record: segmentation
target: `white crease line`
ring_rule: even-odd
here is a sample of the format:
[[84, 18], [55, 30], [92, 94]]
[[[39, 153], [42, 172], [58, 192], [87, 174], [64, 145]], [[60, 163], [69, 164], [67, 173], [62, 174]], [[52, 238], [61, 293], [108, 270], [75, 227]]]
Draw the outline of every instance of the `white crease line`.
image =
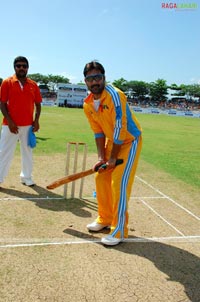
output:
[[4, 198], [0, 198], [0, 201], [4, 201], [15, 200], [61, 200], [65, 199], [64, 197], [58, 198], [60, 197], [50, 197], [46, 196], [48, 197], [35, 197], [31, 198], [33, 197], [27, 198], [29, 197], [25, 198], [27, 197], [22, 198], [18, 197], [14, 197], [8, 198], [10, 197]]
[[143, 203], [145, 206], [146, 206], [155, 214], [168, 225], [176, 231], [176, 232], [185, 237], [184, 233], [183, 233], [180, 231], [169, 222], [162, 216], [149, 205], [144, 201], [145, 200], [140, 199]]
[[129, 198], [131, 199], [141, 199], [139, 198], [148, 199], [166, 199], [166, 197], [162, 196], [140, 196], [136, 197], [136, 196], [133, 197], [133, 196]]
[[154, 187], [145, 181], [141, 178], [137, 176], [136, 176], [139, 180], [154, 190], [158, 193], [162, 195], [165, 198], [169, 200], [173, 203], [178, 207], [185, 211], [186, 212], [190, 215], [194, 217], [196, 219], [200, 221], [200, 217], [198, 216], [197, 216], [187, 209], [176, 202], [171, 198], [163, 193], [159, 190]]
[[0, 248], [10, 248], [21, 247], [42, 246], [59, 245], [68, 245], [73, 244], [90, 243], [98, 243], [101, 241], [99, 240], [92, 240], [94, 241], [86, 240], [81, 240], [77, 241], [73, 241], [57, 242], [49, 242], [33, 243], [28, 243], [14, 244], [0, 245]]
[[[183, 237], [178, 236], [170, 237], [157, 237], [137, 238], [130, 238], [124, 239], [123, 243], [124, 242], [126, 243], [139, 242], [148, 242], [146, 243], [153, 242], [183, 242], [187, 243], [191, 242], [198, 243], [200, 242], [200, 235], [196, 235], [198, 236], [187, 236]], [[56, 242], [44, 242], [30, 243], [26, 243], [10, 244], [0, 245], [0, 248], [8, 248], [27, 247], [46, 246], [66, 245], [81, 244], [86, 244], [101, 243], [101, 239], [90, 240], [86, 240], [82, 239], [84, 240], [72, 240]]]

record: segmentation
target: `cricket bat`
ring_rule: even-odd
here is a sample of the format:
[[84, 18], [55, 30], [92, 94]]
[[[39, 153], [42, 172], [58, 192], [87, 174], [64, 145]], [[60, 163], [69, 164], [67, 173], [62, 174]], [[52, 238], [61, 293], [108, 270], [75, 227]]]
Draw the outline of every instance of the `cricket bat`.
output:
[[[83, 177], [85, 177], [94, 173], [97, 172], [100, 167], [106, 169], [106, 164], [102, 164], [104, 165], [97, 166], [95, 170], [91, 169], [80, 172], [66, 176], [62, 178], [58, 179], [45, 187], [50, 190], [54, 189], [62, 185], [66, 184], [70, 182], [72, 182]], [[121, 164], [123, 163], [123, 159], [117, 159], [116, 162], [116, 166]]]

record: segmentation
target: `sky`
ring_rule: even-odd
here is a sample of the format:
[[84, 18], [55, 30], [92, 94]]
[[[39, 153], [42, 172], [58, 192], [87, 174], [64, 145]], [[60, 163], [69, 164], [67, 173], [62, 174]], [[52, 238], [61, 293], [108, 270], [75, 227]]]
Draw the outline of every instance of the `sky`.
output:
[[[68, 78], [71, 83], [84, 82], [83, 71], [85, 64], [93, 60], [98, 60], [105, 68], [107, 81], [111, 82], [123, 78], [128, 81], [138, 81], [153, 82], [159, 79], [165, 79], [168, 85], [174, 84], [200, 84], [200, 0], [189, 1], [185, 0], [170, 1], [150, 0], [49, 0], [12, 0], [8, 1], [1, 1], [0, 10], [1, 21], [0, 38], [0, 78], [10, 77], [14, 73], [13, 61], [16, 56], [23, 55], [29, 59], [29, 74], [38, 73], [45, 75], [61, 75]], [[184, 3], [188, 4], [192, 3], [196, 5], [195, 9], [175, 9], [163, 8], [163, 3], [166, 7], [168, 3], [180, 4]]]

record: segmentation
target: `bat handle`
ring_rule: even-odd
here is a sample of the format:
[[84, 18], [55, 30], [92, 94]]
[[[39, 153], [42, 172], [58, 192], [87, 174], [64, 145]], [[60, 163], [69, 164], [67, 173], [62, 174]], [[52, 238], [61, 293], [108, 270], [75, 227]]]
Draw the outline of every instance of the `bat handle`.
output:
[[[108, 168], [107, 167], [107, 165], [105, 164], [98, 166], [95, 168], [96, 173], [100, 167], [104, 169]], [[116, 162], [115, 166], [119, 165], [123, 163], [123, 159], [117, 159]]]

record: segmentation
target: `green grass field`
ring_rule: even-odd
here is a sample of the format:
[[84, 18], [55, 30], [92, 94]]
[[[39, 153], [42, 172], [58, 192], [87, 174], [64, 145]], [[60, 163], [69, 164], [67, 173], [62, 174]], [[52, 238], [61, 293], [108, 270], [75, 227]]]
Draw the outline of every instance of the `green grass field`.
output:
[[[141, 159], [148, 163], [153, 164], [157, 169], [162, 170], [187, 183], [196, 187], [200, 187], [200, 166], [199, 162], [200, 156], [200, 119], [185, 117], [179, 117], [160, 115], [136, 114], [140, 122], [143, 129], [143, 146]], [[43, 107], [40, 124], [41, 128], [39, 133], [37, 133], [37, 147], [34, 151], [35, 155], [50, 155], [56, 153], [62, 153], [66, 152], [66, 143], [70, 141], [83, 142], [88, 143], [88, 151], [91, 153], [96, 152], [96, 148], [93, 135], [82, 109], [74, 109], [54, 107]], [[19, 152], [19, 147], [16, 151]]]
[[156, 167], [169, 173], [177, 178], [182, 180], [187, 183], [195, 186], [200, 187], [200, 162], [199, 164], [200, 156], [200, 119], [194, 118], [159, 115], [140, 115], [139, 118], [143, 128], [143, 133], [144, 141], [142, 155], [143, 160], [154, 165]]

